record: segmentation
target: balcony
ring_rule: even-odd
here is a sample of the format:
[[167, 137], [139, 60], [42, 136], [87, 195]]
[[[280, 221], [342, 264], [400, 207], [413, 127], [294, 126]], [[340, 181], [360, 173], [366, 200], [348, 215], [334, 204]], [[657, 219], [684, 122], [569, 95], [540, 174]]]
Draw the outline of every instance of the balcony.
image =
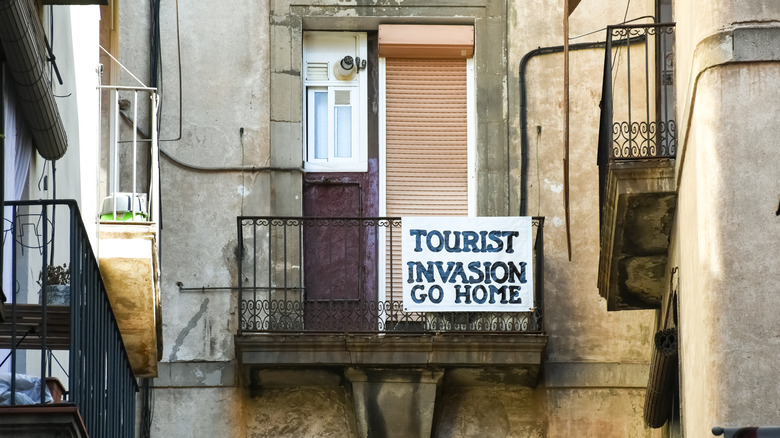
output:
[[533, 218], [534, 304], [531, 312], [407, 312], [403, 306], [400, 250], [401, 218], [314, 218], [292, 217], [238, 217], [239, 255], [239, 327], [236, 339], [239, 361], [250, 370], [281, 366], [306, 368], [419, 367], [467, 374], [476, 367], [491, 367], [507, 371], [508, 379], [519, 379], [532, 386], [537, 377], [547, 340], [543, 323], [543, 218]]
[[103, 280], [136, 377], [157, 377], [157, 362], [162, 354], [162, 329], [159, 282], [159, 172], [157, 130], [156, 126], [158, 98], [155, 88], [102, 85], [98, 104], [103, 109], [101, 125], [111, 127], [100, 132], [101, 151], [105, 156], [106, 177], [98, 185], [101, 202], [99, 229], [99, 261]]
[[7, 302], [3, 305], [6, 317], [0, 325], [0, 436], [31, 437], [45, 436], [104, 437], [134, 437], [135, 395], [138, 388], [85, 228], [75, 201], [20, 201], [4, 203], [2, 283]]
[[674, 24], [608, 26], [604, 73], [598, 153], [601, 224], [601, 245], [598, 284], [600, 294], [606, 298], [608, 310], [622, 310], [659, 308], [663, 292], [670, 233], [675, 212], [677, 195], [675, 186], [674, 163], [677, 144], [674, 110], [673, 67]]

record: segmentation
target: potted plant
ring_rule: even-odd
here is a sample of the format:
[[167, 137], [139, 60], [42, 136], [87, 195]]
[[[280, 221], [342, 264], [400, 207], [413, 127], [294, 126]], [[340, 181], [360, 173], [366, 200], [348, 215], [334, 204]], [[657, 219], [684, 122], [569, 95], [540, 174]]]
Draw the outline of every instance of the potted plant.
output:
[[38, 283], [42, 288], [45, 282], [46, 288], [47, 304], [58, 305], [69, 305], [70, 301], [70, 270], [67, 264], [60, 265], [47, 265], [45, 281], [44, 283], [44, 274], [43, 269], [39, 275]]

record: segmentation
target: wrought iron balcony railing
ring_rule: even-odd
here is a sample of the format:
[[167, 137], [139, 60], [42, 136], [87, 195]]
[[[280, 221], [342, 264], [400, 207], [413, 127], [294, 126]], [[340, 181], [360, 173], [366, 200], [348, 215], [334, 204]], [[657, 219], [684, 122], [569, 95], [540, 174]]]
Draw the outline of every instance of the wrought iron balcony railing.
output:
[[401, 218], [383, 217], [375, 218], [242, 217], [238, 217], [239, 259], [239, 334], [258, 332], [330, 332], [353, 333], [402, 332], [418, 333], [451, 331], [466, 332], [543, 332], [543, 217], [533, 218], [534, 240], [534, 312], [459, 312], [439, 313], [405, 312], [402, 301], [400, 244]]
[[[4, 305], [6, 318], [0, 325], [0, 370], [7, 376], [5, 405], [20, 405], [25, 399], [28, 403], [46, 404], [50, 393], [42, 382], [58, 379], [66, 391], [63, 402], [76, 406], [91, 437], [134, 437], [135, 394], [138, 389], [112, 309], [76, 202], [71, 200], [4, 202], [2, 282], [7, 301]], [[23, 395], [19, 385], [22, 379], [39, 382], [37, 391]]]
[[619, 25], [608, 27], [603, 80], [598, 153], [598, 163], [600, 171], [600, 192], [603, 196], [606, 183], [608, 162], [624, 160], [666, 159], [675, 157], [677, 144], [674, 104], [674, 77], [673, 73], [674, 23], [661, 24]]

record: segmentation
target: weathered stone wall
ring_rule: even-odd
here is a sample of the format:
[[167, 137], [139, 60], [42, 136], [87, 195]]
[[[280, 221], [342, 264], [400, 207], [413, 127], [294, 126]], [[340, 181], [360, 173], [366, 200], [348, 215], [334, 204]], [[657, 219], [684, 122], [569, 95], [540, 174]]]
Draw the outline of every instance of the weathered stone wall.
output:
[[245, 397], [244, 410], [247, 438], [274, 438], [325, 437], [336, 438], [356, 437], [354, 415], [350, 396], [344, 387], [301, 386], [290, 388], [269, 388], [253, 395], [241, 394]]
[[453, 387], [445, 388], [439, 401], [441, 409], [437, 429], [434, 436], [438, 438], [460, 438], [484, 436], [503, 438], [523, 438], [546, 437], [547, 421], [544, 391], [520, 386], [492, 386], [488, 387]]
[[[528, 61], [525, 74], [528, 144], [528, 214], [545, 216], [545, 324], [550, 338], [544, 372], [546, 393], [546, 436], [658, 436], [659, 432], [646, 429], [641, 418], [654, 323], [654, 311], [607, 312], [606, 303], [596, 290], [599, 252], [598, 170], [596, 160], [604, 49], [584, 49], [570, 52], [570, 206], [572, 261], [568, 261], [565, 222], [563, 160], [563, 53], [535, 56]], [[509, 109], [512, 174], [512, 207], [515, 215], [520, 204], [520, 139], [519, 65], [523, 56], [534, 48], [562, 45], [562, 3], [537, 1], [535, 8], [515, 1], [510, 8], [509, 77]], [[583, 1], [570, 17], [570, 35], [574, 37], [594, 31], [598, 32], [570, 42], [605, 41], [605, 26], [652, 13], [653, 2], [632, 2], [628, 11], [612, 2]]]
[[576, 388], [564, 390], [553, 390], [548, 392], [548, 408], [549, 428], [546, 437], [570, 437], [574, 436], [611, 437], [661, 437], [660, 431], [646, 428], [642, 415], [645, 389], [592, 388], [592, 389]]
[[[518, 66], [522, 56], [534, 47], [561, 44], [561, 5], [553, 1], [518, 2], [453, 0], [436, 9], [423, 0], [408, 0], [381, 7], [363, 2], [312, 1], [308, 2], [242, 0], [229, 6], [213, 2], [182, 5], [180, 12], [182, 64], [182, 139], [161, 143], [161, 149], [176, 160], [198, 167], [300, 166], [300, 58], [302, 29], [375, 29], [378, 22], [473, 23], [476, 29], [478, 212], [484, 215], [518, 215], [520, 146]], [[506, 386], [443, 386], [434, 431], [437, 437], [496, 436], [656, 436], [642, 426], [641, 411], [653, 323], [653, 312], [608, 313], [596, 289], [598, 250], [598, 211], [596, 147], [603, 50], [572, 52], [571, 193], [572, 262], [567, 257], [563, 204], [562, 54], [537, 57], [529, 63], [527, 76], [530, 153], [529, 214], [546, 216], [545, 237], [546, 328], [550, 337], [543, 380], [537, 388]], [[164, 345], [162, 368], [170, 371], [156, 381], [153, 435], [278, 437], [283, 436], [358, 436], [352, 396], [346, 385], [249, 390], [237, 379], [213, 368], [234, 366], [233, 336], [237, 325], [235, 290], [180, 291], [179, 287], [229, 287], [237, 285], [235, 217], [242, 214], [300, 214], [300, 182], [298, 174], [198, 170], [161, 158], [163, 215], [162, 248]], [[164, 97], [161, 139], [172, 140], [178, 136], [178, 68], [176, 59], [174, 3], [164, 2], [162, 13]], [[121, 3], [121, 56], [147, 79], [148, 75], [148, 7]], [[613, 5], [584, 1], [572, 17], [572, 36], [622, 21], [624, 10]], [[633, 2], [628, 18], [646, 13], [649, 2]], [[588, 38], [603, 40], [603, 33]]]

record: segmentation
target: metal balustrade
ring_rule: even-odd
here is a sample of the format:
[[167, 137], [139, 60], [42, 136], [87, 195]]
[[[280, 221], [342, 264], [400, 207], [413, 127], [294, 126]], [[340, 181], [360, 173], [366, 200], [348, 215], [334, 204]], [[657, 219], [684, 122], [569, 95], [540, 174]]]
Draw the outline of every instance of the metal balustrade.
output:
[[[118, 327], [76, 202], [72, 200], [30, 201], [5, 202], [3, 236], [3, 288], [8, 301], [4, 304], [6, 319], [0, 325], [0, 360], [12, 376], [27, 375], [42, 382], [55, 376], [61, 380], [66, 392], [62, 402], [77, 406], [90, 437], [134, 437], [135, 395], [138, 389]], [[52, 284], [55, 279], [66, 280], [68, 289], [63, 295], [52, 301]], [[15, 378], [10, 380], [10, 406], [19, 405]], [[46, 404], [46, 385], [40, 385], [40, 396], [34, 398], [33, 403]], [[44, 275], [53, 266], [59, 267], [59, 273]]]
[[677, 129], [675, 119], [674, 88], [674, 23], [623, 25], [608, 26], [602, 92], [600, 124], [597, 160], [599, 167], [601, 205], [603, 206], [609, 164], [615, 162], [675, 158], [677, 146]]
[[543, 217], [533, 217], [535, 298], [533, 312], [452, 312], [432, 313], [404, 311], [401, 292], [400, 242], [401, 218], [385, 217], [343, 218], [272, 217], [238, 217], [239, 261], [239, 334], [273, 332], [328, 332], [351, 333], [404, 332], [418, 333], [433, 332], [543, 332]]
[[677, 144], [673, 94], [673, 68], [674, 24], [652, 24], [648, 25], [621, 25], [608, 27], [602, 94], [601, 128], [599, 142], [612, 160], [631, 159], [662, 158], [675, 157]]

